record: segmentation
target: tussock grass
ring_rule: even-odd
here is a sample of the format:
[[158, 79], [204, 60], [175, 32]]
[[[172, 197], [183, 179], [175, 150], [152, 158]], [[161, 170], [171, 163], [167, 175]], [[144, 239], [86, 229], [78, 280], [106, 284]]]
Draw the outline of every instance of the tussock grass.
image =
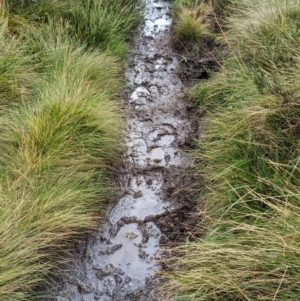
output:
[[65, 260], [72, 241], [95, 227], [104, 204], [114, 196], [114, 188], [109, 175], [121, 161], [122, 145], [122, 113], [116, 100], [122, 87], [123, 60], [132, 31], [138, 20], [138, 1], [127, 0], [115, 2], [107, 1], [42, 1], [33, 2], [21, 1], [6, 1], [1, 3], [0, 44], [2, 50], [0, 56], [0, 299], [10, 301], [33, 300], [37, 298], [35, 288], [45, 283]]
[[[270, 71], [276, 68], [294, 66], [296, 56], [298, 52], [298, 48], [296, 42], [299, 35], [299, 26], [297, 21], [299, 18], [299, 2], [295, 0], [284, 1], [280, 0], [269, 1], [263, 2], [254, 0], [246, 4], [243, 2], [239, 3], [235, 2], [234, 12], [228, 19], [229, 38], [232, 47], [236, 48], [239, 52], [240, 60], [249, 66], [257, 68], [259, 70]], [[243, 39], [244, 43], [239, 42]]]
[[[173, 263], [173, 272], [168, 286], [172, 297], [175, 286], [177, 295], [173, 300], [297, 300], [299, 296], [299, 281], [297, 276], [300, 268], [299, 255], [299, 162], [289, 165], [282, 166], [275, 162], [269, 161], [264, 163], [277, 174], [282, 176], [279, 181], [275, 176], [273, 179], [264, 177], [255, 179], [264, 186], [263, 192], [258, 192], [256, 187], [244, 186], [244, 192], [239, 194], [239, 189], [232, 187], [232, 195], [237, 194], [235, 200], [225, 212], [217, 218], [213, 218], [206, 229], [207, 233], [201, 240], [190, 242], [174, 250], [177, 257]], [[268, 190], [273, 192], [268, 196], [264, 193]], [[202, 227], [197, 231], [203, 231]]]
[[202, 235], [201, 239], [192, 240], [174, 250], [174, 256], [167, 265], [169, 282], [165, 286], [170, 294], [166, 297], [176, 300], [300, 300], [300, 283], [298, 278], [300, 265], [299, 256], [299, 197], [300, 193], [299, 170], [300, 109], [299, 96], [299, 65], [300, 51], [298, 45], [298, 24], [300, 8], [299, 1], [290, 0], [246, 1], [232, 1], [226, 9], [225, 26], [223, 43], [228, 45], [230, 53], [219, 72], [212, 75], [211, 79], [197, 85], [192, 91], [199, 105], [209, 110], [203, 123], [204, 129], [194, 155], [201, 162], [194, 168], [206, 184], [199, 200], [199, 210], [204, 214], [191, 237]]
[[[235, 214], [241, 214], [241, 210], [245, 215], [238, 220], [228, 220], [224, 218], [216, 224], [212, 231], [204, 239], [197, 242], [190, 242], [183, 248], [177, 250], [180, 258], [175, 265], [177, 270], [169, 284], [175, 286], [179, 296], [173, 300], [297, 300], [299, 296], [299, 285], [298, 276], [300, 267], [299, 262], [299, 206], [294, 206], [276, 201], [276, 205], [266, 200], [265, 196], [253, 194], [252, 197], [258, 201], [263, 201], [265, 205], [273, 209], [263, 213], [259, 211], [250, 210], [245, 203], [243, 208], [239, 208]], [[248, 200], [240, 200], [241, 204]], [[190, 269], [190, 273], [182, 272]], [[253, 223], [259, 216], [259, 221]]]
[[102, 50], [107, 50], [123, 58], [126, 54], [128, 37], [130, 36], [140, 17], [141, 5], [139, 0], [127, 0], [117, 1], [99, 0], [95, 1], [91, 0], [75, 0], [53, 1], [41, 0], [33, 2], [29, 5], [25, 2], [20, 3], [13, 0], [8, 0], [8, 5], [12, 11], [31, 21], [38, 22], [60, 24], [59, 30], [61, 35], [62, 33], [66, 34], [75, 42], [88, 47], [96, 48]]
[[210, 20], [208, 16], [210, 10], [208, 4], [202, 2], [188, 3], [191, 1], [175, 1], [173, 4], [174, 28], [174, 32], [177, 37], [180, 40], [184, 42], [195, 42], [209, 35], [211, 31], [210, 26]]
[[[106, 174], [120, 159], [120, 136], [121, 132], [120, 111], [112, 100], [116, 86], [120, 84], [117, 76], [119, 69], [115, 59], [95, 51], [90, 53], [65, 48], [57, 50], [51, 57], [58, 65], [50, 65], [49, 74], [36, 90], [36, 99], [33, 105], [24, 104], [4, 115], [0, 121], [5, 126], [0, 130], [1, 152], [1, 216], [0, 237], [4, 247], [0, 249], [0, 275], [1, 297], [7, 300], [26, 300], [28, 289], [42, 281], [44, 275], [54, 268], [53, 262], [62, 260], [55, 250], [64, 251], [72, 235], [78, 234], [93, 228], [97, 219], [96, 214], [99, 210], [99, 204], [110, 197], [111, 192]], [[13, 256], [14, 260], [8, 260]]]
[[25, 55], [25, 50], [20, 41], [13, 39], [9, 34], [8, 24], [7, 20], [0, 20], [0, 45], [1, 49], [0, 56], [0, 110], [8, 106], [14, 105], [19, 100], [23, 100], [29, 93], [36, 76], [33, 71], [32, 58]]
[[227, 13], [227, 9], [230, 4], [231, 4], [231, 0], [215, 0], [211, 2], [213, 6], [214, 11], [219, 15], [221, 16], [226, 14]]
[[[16, 169], [22, 172], [23, 167], [27, 168], [36, 167], [36, 163], [52, 167], [52, 163], [43, 163], [43, 160], [56, 162], [57, 166], [65, 166], [83, 163], [87, 170], [92, 166], [104, 167], [109, 163], [109, 159], [115, 160], [111, 152], [117, 148], [120, 131], [120, 116], [116, 106], [112, 100], [117, 87], [120, 83], [117, 76], [119, 69], [114, 59], [106, 55], [95, 52], [89, 53], [82, 53], [80, 49], [72, 50], [67, 48], [58, 50], [56, 54], [51, 55], [52, 62], [49, 72], [50, 76], [46, 76], [44, 82], [40, 84], [40, 90], [36, 89], [37, 98], [33, 106], [23, 106], [7, 115], [7, 120], [2, 121], [7, 125], [3, 132], [3, 148], [10, 147], [12, 150], [5, 150], [5, 154], [11, 154], [13, 149], [19, 146], [18, 158], [11, 161], [15, 163], [20, 160], [20, 165]], [[66, 159], [65, 163], [58, 161], [61, 156]], [[93, 165], [88, 166], [90, 159]]]

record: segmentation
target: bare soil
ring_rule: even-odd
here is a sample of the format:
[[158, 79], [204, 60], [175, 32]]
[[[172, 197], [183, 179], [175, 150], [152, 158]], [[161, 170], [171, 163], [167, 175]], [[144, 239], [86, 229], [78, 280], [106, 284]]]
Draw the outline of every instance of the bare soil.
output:
[[127, 86], [125, 90], [123, 102], [126, 121], [126, 140], [127, 151], [124, 155], [126, 164], [118, 172], [117, 178], [123, 193], [121, 198], [111, 205], [103, 222], [95, 232], [76, 246], [70, 263], [63, 268], [62, 275], [57, 277], [56, 284], [49, 289], [53, 297], [40, 300], [47, 301], [126, 301], [146, 301], [163, 300], [155, 290], [161, 280], [155, 275], [161, 268], [160, 262], [167, 254], [164, 247], [183, 241], [200, 217], [194, 215], [195, 199], [195, 192], [202, 185], [193, 178], [193, 173], [189, 171], [194, 162], [187, 156], [187, 152], [199, 130], [199, 113], [194, 104], [184, 95], [187, 83], [204, 75], [206, 66], [210, 67], [215, 63], [206, 56], [200, 57], [197, 53], [188, 57], [187, 66], [179, 58], [174, 49], [175, 45], [171, 37], [171, 29], [172, 21], [169, 1], [161, 0], [146, 0], [146, 10], [145, 17], [135, 37], [129, 57], [126, 73]]

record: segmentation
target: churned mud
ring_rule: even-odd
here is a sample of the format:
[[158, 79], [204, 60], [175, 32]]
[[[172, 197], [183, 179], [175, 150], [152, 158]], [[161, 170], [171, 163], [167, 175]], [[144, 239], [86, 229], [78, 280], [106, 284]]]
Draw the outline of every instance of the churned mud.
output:
[[159, 261], [165, 256], [160, 246], [182, 238], [183, 234], [188, 230], [192, 220], [189, 216], [190, 209], [193, 205], [190, 187], [191, 178], [184, 173], [193, 162], [183, 154], [182, 149], [187, 145], [191, 136], [197, 131], [198, 125], [194, 118], [195, 112], [193, 105], [184, 100], [184, 87], [179, 77], [179, 66], [178, 57], [173, 53], [170, 41], [171, 18], [169, 1], [157, 0], [146, 0], [145, 16], [135, 37], [128, 63], [126, 74], [127, 87], [124, 95], [124, 107], [126, 119], [126, 139], [127, 151], [125, 155], [127, 164], [119, 173], [118, 177], [124, 194], [110, 209], [103, 224], [99, 226], [99, 231], [78, 247], [78, 259], [69, 268], [70, 272], [61, 282], [60, 286], [49, 300], [88, 301], [163, 300], [154, 292], [159, 280], [154, 273], [160, 269]]

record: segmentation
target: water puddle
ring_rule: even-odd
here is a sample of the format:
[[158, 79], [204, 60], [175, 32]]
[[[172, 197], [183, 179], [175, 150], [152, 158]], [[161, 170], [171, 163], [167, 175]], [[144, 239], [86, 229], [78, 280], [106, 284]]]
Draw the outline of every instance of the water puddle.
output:
[[177, 57], [173, 54], [170, 44], [170, 28], [172, 21], [170, 15], [170, 1], [156, 0], [146, 0], [146, 6], [145, 17], [135, 38], [131, 53], [128, 59], [128, 67], [126, 73], [127, 85], [124, 102], [127, 121], [127, 135], [126, 139], [127, 151], [125, 155], [127, 163], [126, 172], [122, 172], [119, 179], [122, 184], [124, 191], [124, 196], [113, 205], [107, 215], [105, 225], [99, 229], [99, 233], [88, 240], [86, 248], [78, 262], [72, 266], [71, 276], [67, 276], [53, 300], [66, 301], [91, 301], [158, 300], [154, 293], [155, 283], [155, 273], [160, 267], [157, 261], [161, 255], [160, 242], [162, 233], [155, 221], [157, 217], [170, 212], [173, 206], [165, 196], [161, 187], [168, 185], [167, 179], [172, 178], [172, 173], [180, 174], [192, 163], [184, 157], [179, 149], [186, 141], [192, 130], [191, 123], [184, 100], [183, 85], [178, 77], [179, 67]]

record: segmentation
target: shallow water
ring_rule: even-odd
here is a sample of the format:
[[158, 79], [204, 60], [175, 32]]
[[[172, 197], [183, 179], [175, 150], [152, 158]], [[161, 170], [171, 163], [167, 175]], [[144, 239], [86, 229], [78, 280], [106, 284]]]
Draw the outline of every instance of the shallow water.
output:
[[126, 73], [127, 87], [124, 96], [125, 113], [127, 118], [127, 134], [126, 138], [127, 152], [125, 156], [128, 164], [125, 171], [120, 171], [119, 180], [124, 191], [124, 196], [110, 208], [104, 226], [102, 225], [98, 233], [88, 240], [85, 251], [79, 261], [71, 267], [70, 275], [66, 279], [53, 300], [84, 301], [101, 300], [106, 301], [141, 300], [160, 300], [155, 293], [155, 286], [156, 282], [155, 273], [160, 267], [157, 261], [162, 255], [160, 247], [161, 231], [155, 223], [155, 217], [170, 211], [174, 205], [169, 202], [164, 195], [162, 187], [168, 185], [166, 176], [180, 174], [192, 163], [180, 152], [180, 146], [184, 144], [192, 131], [192, 125], [186, 107], [183, 90], [184, 86], [178, 77], [179, 67], [178, 61], [170, 46], [170, 28], [172, 21], [170, 13], [170, 2], [160, 0], [146, 0], [145, 16], [135, 37], [129, 58]]

